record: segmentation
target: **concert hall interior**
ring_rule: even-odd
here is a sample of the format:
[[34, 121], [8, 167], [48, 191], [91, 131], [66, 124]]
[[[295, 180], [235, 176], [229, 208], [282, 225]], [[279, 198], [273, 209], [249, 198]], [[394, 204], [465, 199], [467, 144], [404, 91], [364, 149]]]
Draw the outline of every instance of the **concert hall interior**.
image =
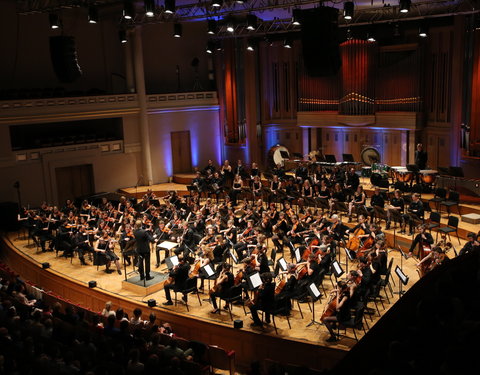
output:
[[[26, 1], [0, 0], [0, 248], [0, 335], [4, 349], [12, 342], [23, 350], [0, 349], [0, 368], [7, 373], [28, 373], [37, 367], [50, 372], [189, 373], [318, 374], [420, 372], [459, 373], [476, 367], [479, 295], [480, 219], [480, 0], [360, 0], [356, 1], [266, 0], [58, 0]], [[83, 351], [89, 342], [99, 350], [87, 360]]]

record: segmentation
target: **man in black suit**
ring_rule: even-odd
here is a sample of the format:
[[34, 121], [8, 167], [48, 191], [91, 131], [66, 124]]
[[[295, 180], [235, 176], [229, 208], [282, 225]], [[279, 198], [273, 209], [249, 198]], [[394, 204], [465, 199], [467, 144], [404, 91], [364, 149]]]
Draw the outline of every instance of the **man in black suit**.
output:
[[270, 312], [274, 307], [275, 289], [275, 285], [272, 281], [272, 274], [268, 272], [261, 274], [261, 276], [263, 283], [259, 288], [257, 292], [258, 296], [256, 303], [250, 306], [251, 315], [254, 322], [250, 326], [257, 327], [264, 327], [258, 315], [258, 310], [264, 311], [265, 315], [265, 319], [266, 323], [270, 323]]
[[143, 280], [143, 279], [150, 280], [154, 278], [150, 274], [150, 243], [154, 243], [154, 239], [150, 232], [142, 229], [142, 221], [136, 221], [135, 226], [134, 236], [136, 241], [136, 250], [139, 257], [139, 262], [138, 267], [140, 275], [140, 279]]

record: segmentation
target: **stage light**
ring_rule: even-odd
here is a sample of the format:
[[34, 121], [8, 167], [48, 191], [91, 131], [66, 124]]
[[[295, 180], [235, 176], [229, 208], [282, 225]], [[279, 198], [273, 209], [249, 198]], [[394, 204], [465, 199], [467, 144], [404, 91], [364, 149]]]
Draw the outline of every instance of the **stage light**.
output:
[[234, 28], [233, 21], [228, 21], [227, 24], [227, 31], [231, 33], [235, 32], [234, 31]]
[[212, 54], [214, 50], [215, 46], [213, 42], [209, 41], [210, 42], [207, 42], [206, 52], [209, 54]]
[[126, 31], [124, 30], [119, 30], [119, 39], [122, 44], [127, 43], [127, 38]]
[[50, 13], [49, 16], [49, 21], [51, 30], [52, 29], [58, 29], [60, 26], [60, 21], [58, 15], [54, 13]]
[[240, 4], [244, 4], [245, 1], [243, 0], [235, 0], [236, 3]]
[[374, 36], [373, 32], [368, 32], [367, 35], [367, 41], [371, 42], [375, 42], [376, 40], [375, 36]]
[[95, 288], [97, 286], [97, 282], [94, 280], [88, 282], [88, 287], [91, 288]]
[[344, 19], [351, 20], [354, 14], [354, 4], [352, 1], [348, 1], [344, 3], [344, 9], [343, 16], [344, 14]]
[[346, 39], [348, 40], [352, 40], [353, 38], [353, 37], [352, 33], [350, 29], [347, 30]]
[[146, 0], [144, 1], [145, 15], [148, 17], [152, 17], [154, 16], [155, 6], [155, 1], [153, 0]]
[[46, 269], [50, 268], [50, 263], [48, 262], [43, 262], [42, 265], [42, 269]]
[[150, 299], [147, 301], [148, 307], [155, 307], [157, 304], [155, 299]]
[[255, 47], [254, 49], [254, 44], [252, 40], [248, 40], [247, 43], [247, 48], [245, 48], [249, 51], [254, 51]]
[[211, 6], [214, 7], [218, 8], [222, 6], [223, 4], [223, 0], [212, 0], [212, 2]]
[[257, 28], [257, 17], [253, 14], [248, 14], [247, 17], [247, 30], [253, 31], [254, 30]]
[[290, 39], [288, 38], [286, 38], [283, 43], [284, 48], [288, 48], [288, 49], [292, 48], [292, 43]]
[[207, 22], [207, 33], [211, 35], [214, 35], [216, 33], [217, 27], [217, 21], [213, 20], [214, 19], [209, 19]]
[[128, 1], [128, 0], [124, 2], [123, 13], [123, 18], [127, 19], [131, 19], [134, 18], [135, 14], [134, 4], [132, 1]]
[[401, 14], [402, 13], [408, 13], [410, 9], [411, 1], [412, 0], [399, 0], [399, 5]]
[[174, 31], [173, 35], [175, 38], [179, 38], [182, 37], [182, 25], [179, 23], [175, 23], [174, 26]]
[[293, 9], [292, 14], [292, 24], [296, 26], [299, 26], [301, 24], [300, 20], [301, 10], [299, 9]]
[[428, 35], [428, 28], [426, 24], [424, 23], [422, 23], [419, 27], [419, 36], [423, 38], [426, 38]]
[[165, 0], [165, 13], [170, 14], [171, 14], [175, 13], [176, 9], [176, 5], [175, 0]]
[[98, 21], [98, 11], [97, 7], [93, 6], [90, 6], [88, 9], [88, 22], [92, 24], [96, 24]]

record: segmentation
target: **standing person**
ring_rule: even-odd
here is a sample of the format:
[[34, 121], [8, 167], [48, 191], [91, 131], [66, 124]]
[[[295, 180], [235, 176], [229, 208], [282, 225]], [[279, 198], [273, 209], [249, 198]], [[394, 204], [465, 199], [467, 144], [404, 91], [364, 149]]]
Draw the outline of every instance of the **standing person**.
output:
[[417, 146], [415, 153], [415, 165], [421, 170], [425, 170], [427, 166], [428, 156], [427, 152], [423, 150], [423, 146], [420, 142]]
[[135, 224], [135, 228], [134, 235], [136, 242], [136, 250], [138, 255], [139, 261], [138, 267], [140, 275], [140, 279], [143, 280], [143, 279], [150, 280], [154, 278], [150, 274], [150, 243], [154, 243], [154, 239], [150, 232], [142, 228], [142, 222], [138, 219]]

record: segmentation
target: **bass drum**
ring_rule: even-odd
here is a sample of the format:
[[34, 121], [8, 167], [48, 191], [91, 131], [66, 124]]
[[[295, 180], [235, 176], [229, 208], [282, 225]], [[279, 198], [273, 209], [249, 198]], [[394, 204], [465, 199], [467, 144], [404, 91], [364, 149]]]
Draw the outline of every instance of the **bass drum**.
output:
[[364, 164], [370, 166], [372, 166], [372, 164], [376, 164], [380, 163], [381, 159], [381, 158], [380, 154], [376, 148], [372, 147], [368, 147], [364, 149], [363, 149], [361, 153], [361, 158]]
[[274, 146], [268, 151], [267, 158], [267, 162], [270, 169], [276, 168], [274, 167], [279, 164], [283, 167], [284, 165], [284, 159], [287, 158], [287, 160], [290, 156], [289, 150], [284, 146], [280, 145], [276, 145], [278, 146]]

